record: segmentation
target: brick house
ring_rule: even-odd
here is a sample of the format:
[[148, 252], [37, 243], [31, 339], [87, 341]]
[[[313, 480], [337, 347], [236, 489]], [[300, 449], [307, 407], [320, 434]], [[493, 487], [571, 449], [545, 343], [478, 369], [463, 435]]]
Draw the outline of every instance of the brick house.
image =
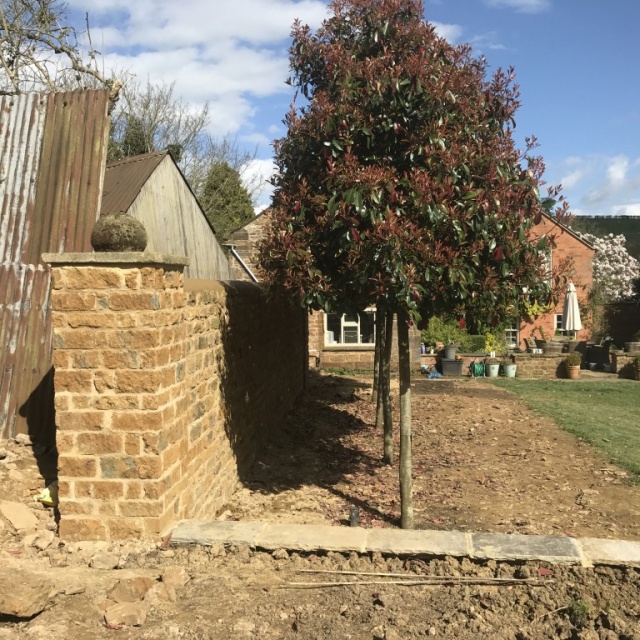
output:
[[[309, 314], [308, 322], [310, 367], [366, 369], [373, 367], [375, 308], [353, 315], [333, 313], [313, 312]], [[555, 236], [556, 246], [551, 252], [550, 263], [553, 270], [566, 261], [570, 265], [567, 275], [575, 284], [580, 301], [585, 302], [592, 285], [593, 247], [568, 228], [558, 223], [548, 216], [543, 216], [541, 223], [533, 228], [534, 237], [550, 234]], [[266, 224], [269, 218], [267, 209], [253, 220], [229, 235], [226, 246], [230, 252], [229, 259], [232, 279], [259, 281], [259, 271], [256, 260], [256, 243], [263, 237]], [[513, 347], [525, 348], [524, 340], [530, 338], [535, 328], [541, 327], [548, 337], [561, 330], [564, 296], [560, 296], [557, 306], [532, 321], [517, 318], [507, 333], [507, 341]], [[419, 332], [415, 330], [411, 332], [412, 358], [419, 363]], [[584, 327], [578, 334], [578, 339], [584, 340], [591, 336], [589, 329]]]
[[[540, 224], [532, 228], [532, 237], [539, 238], [545, 235], [554, 235], [556, 246], [551, 250], [550, 263], [552, 271], [565, 263], [566, 267], [565, 276], [575, 284], [581, 308], [586, 308], [588, 295], [593, 283], [593, 260], [595, 251], [592, 246], [569, 228], [560, 224], [545, 214]], [[548, 337], [556, 335], [562, 335], [562, 319], [564, 300], [564, 295], [560, 295], [556, 306], [544, 314], [534, 319], [528, 320], [523, 318], [514, 322], [507, 336], [512, 344], [524, 349], [524, 340], [532, 337], [534, 330], [540, 327]], [[583, 329], [577, 333], [577, 340], [588, 340], [591, 336], [588, 318], [582, 317]]]

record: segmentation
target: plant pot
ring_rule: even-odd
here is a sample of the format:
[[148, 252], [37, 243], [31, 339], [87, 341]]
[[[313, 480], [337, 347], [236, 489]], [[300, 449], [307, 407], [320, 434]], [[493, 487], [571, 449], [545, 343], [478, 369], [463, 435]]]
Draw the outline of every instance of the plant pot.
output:
[[503, 369], [505, 377], [510, 378], [514, 378], [516, 377], [516, 373], [517, 365], [514, 363], [508, 363], [510, 364], [505, 364], [503, 365]]
[[625, 342], [624, 345], [624, 351], [630, 353], [640, 353], [640, 342], [636, 342], [632, 341], [634, 342]]
[[495, 364], [488, 363], [485, 365], [485, 369], [487, 377], [493, 378], [497, 378], [499, 374], [500, 365], [499, 363]]
[[457, 346], [447, 345], [449, 346], [445, 346], [445, 359], [448, 360], [455, 360], [457, 350]]
[[548, 355], [561, 354], [563, 347], [563, 343], [556, 341], [547, 341], [543, 348], [543, 353]]
[[579, 344], [579, 341], [575, 340], [570, 340], [564, 344], [566, 344], [566, 351], [568, 352], [574, 352]]
[[462, 369], [463, 361], [454, 359], [446, 359], [446, 358], [441, 361], [442, 372], [443, 376], [462, 376]]
[[580, 378], [580, 365], [574, 365], [576, 366], [571, 365], [573, 366], [566, 366], [567, 373], [567, 377], [574, 380]]
[[546, 340], [535, 338], [536, 347], [543, 350], [546, 344]]

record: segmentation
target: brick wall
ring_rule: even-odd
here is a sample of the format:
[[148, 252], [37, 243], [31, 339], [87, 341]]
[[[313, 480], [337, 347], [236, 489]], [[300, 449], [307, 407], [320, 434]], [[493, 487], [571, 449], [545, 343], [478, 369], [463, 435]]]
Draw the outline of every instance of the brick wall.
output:
[[257, 284], [183, 281], [184, 259], [145, 254], [50, 254], [44, 257], [52, 266], [52, 293], [57, 439], [59, 458], [60, 536], [67, 539], [115, 539], [160, 535], [182, 518], [211, 518], [225, 504], [251, 463], [262, 436], [280, 420], [304, 386], [306, 363], [306, 325], [303, 313], [267, 299]]
[[[531, 235], [538, 238], [546, 234], [554, 236], [556, 245], [552, 251], [552, 259], [553, 267], [557, 268], [563, 261], [570, 260], [569, 270], [565, 275], [575, 284], [579, 300], [585, 305], [593, 283], [593, 261], [594, 251], [577, 237], [571, 231], [555, 222], [547, 216], [543, 216], [540, 224], [533, 227]], [[561, 295], [555, 308], [540, 316], [530, 323], [523, 321], [520, 327], [520, 347], [524, 347], [524, 339], [530, 338], [535, 327], [542, 327], [549, 340], [554, 335], [555, 327], [555, 314], [563, 314], [564, 295]], [[589, 325], [589, 319], [582, 317], [583, 329], [577, 333], [577, 339], [586, 340], [591, 337], [591, 331]]]

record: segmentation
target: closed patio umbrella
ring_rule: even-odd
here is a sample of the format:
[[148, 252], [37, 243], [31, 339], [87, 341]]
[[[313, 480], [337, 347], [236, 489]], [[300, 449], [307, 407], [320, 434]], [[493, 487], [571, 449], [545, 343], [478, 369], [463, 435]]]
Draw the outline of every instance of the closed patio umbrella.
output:
[[567, 287], [564, 303], [562, 325], [564, 331], [568, 331], [575, 335], [576, 332], [582, 329], [582, 325], [576, 290], [574, 285], [571, 281]]

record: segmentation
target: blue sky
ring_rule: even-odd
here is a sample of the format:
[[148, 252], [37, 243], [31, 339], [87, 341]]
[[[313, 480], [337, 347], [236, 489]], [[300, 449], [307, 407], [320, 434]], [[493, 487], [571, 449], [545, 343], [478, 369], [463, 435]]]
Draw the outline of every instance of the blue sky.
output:
[[[523, 104], [516, 117], [518, 143], [531, 133], [537, 137], [548, 169], [545, 175], [548, 184], [560, 183], [574, 213], [581, 215], [640, 214], [640, 82], [636, 81], [640, 57], [640, 2], [630, 0], [425, 0], [425, 15], [451, 43], [471, 42], [477, 55], [484, 54], [492, 68], [514, 66]], [[125, 69], [142, 81], [174, 83], [177, 94], [195, 106], [208, 102], [211, 109], [211, 131], [217, 135], [232, 134], [250, 150], [257, 145], [259, 158], [252, 169], [266, 176], [270, 169], [271, 141], [285, 133], [281, 122], [293, 94], [284, 83], [288, 69], [287, 53], [291, 23], [297, 17], [316, 28], [327, 14], [327, 3], [322, 0], [181, 0], [69, 0], [74, 12], [89, 12], [94, 46], [101, 51], [106, 69]], [[262, 205], [268, 201], [268, 189], [262, 197]]]

